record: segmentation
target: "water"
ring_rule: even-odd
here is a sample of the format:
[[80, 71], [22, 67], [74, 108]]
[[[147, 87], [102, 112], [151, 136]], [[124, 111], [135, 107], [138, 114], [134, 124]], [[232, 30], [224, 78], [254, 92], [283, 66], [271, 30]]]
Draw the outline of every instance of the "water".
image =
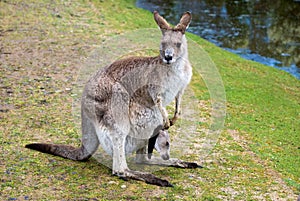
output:
[[262, 1], [258, 0], [230, 0], [190, 0], [186, 1], [174, 0], [137, 0], [137, 6], [151, 11], [158, 10], [166, 19], [170, 24], [176, 24], [184, 11], [192, 11], [193, 19], [188, 31], [202, 37], [215, 44], [244, 58], [262, 63], [277, 68], [287, 71], [299, 79], [300, 79], [300, 0], [266, 0]]

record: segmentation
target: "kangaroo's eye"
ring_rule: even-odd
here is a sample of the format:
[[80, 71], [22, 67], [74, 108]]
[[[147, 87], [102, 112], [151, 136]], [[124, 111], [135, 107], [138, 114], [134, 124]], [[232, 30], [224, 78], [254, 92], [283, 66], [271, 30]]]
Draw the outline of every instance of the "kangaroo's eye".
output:
[[181, 47], [181, 43], [176, 43], [176, 47], [179, 48]]
[[166, 146], [168, 147], [169, 146], [169, 142], [166, 142]]

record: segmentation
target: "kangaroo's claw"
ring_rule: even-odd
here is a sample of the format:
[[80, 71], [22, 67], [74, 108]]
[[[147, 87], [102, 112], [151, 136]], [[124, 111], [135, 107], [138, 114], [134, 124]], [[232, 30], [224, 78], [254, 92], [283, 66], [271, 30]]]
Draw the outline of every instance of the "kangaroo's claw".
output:
[[168, 118], [164, 123], [164, 129], [167, 130], [169, 129], [171, 125], [171, 122]]
[[178, 119], [178, 118], [179, 117], [175, 116], [171, 119], [169, 119], [170, 125], [171, 126], [173, 126], [176, 122]]
[[196, 164], [198, 163], [190, 162], [182, 162], [186, 167], [184, 168], [193, 168], [191, 169], [198, 168], [203, 168], [203, 166]]

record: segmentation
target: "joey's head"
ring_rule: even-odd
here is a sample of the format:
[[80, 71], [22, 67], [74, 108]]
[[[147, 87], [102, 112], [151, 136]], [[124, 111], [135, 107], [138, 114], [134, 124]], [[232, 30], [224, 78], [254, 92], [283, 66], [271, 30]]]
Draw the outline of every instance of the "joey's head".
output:
[[182, 58], [187, 52], [187, 44], [185, 36], [185, 32], [189, 25], [191, 20], [191, 13], [189, 12], [184, 13], [181, 18], [179, 23], [174, 27], [171, 27], [163, 17], [159, 15], [158, 11], [154, 11], [154, 18], [162, 33], [162, 37], [160, 47], [160, 56], [164, 63], [169, 64], [173, 63], [177, 61], [177, 59]]
[[155, 149], [159, 152], [162, 159], [167, 160], [170, 158], [170, 141], [169, 134], [167, 130], [160, 130], [158, 136], [156, 140], [155, 147]]

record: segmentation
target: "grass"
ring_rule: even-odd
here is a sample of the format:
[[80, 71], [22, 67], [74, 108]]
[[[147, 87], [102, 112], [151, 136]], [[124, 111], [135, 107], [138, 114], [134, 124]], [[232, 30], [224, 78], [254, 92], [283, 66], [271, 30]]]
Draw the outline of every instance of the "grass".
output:
[[199, 138], [210, 125], [211, 107], [209, 92], [200, 75], [195, 72], [190, 88], [185, 97], [186, 106], [192, 101], [201, 115], [201, 121], [189, 123], [184, 117], [179, 125], [172, 130], [172, 136], [189, 131], [191, 126], [197, 124], [197, 130], [188, 153], [182, 157], [188, 160], [201, 162], [205, 169], [190, 170], [169, 168], [156, 171], [156, 175], [170, 180], [175, 186], [174, 188], [162, 188], [135, 181], [126, 182], [112, 176], [110, 169], [100, 163], [94, 158], [85, 163], [71, 161], [24, 149], [24, 145], [34, 141], [72, 144], [78, 146], [80, 142], [80, 134], [72, 115], [72, 101], [76, 95], [75, 91], [78, 73], [88, 55], [106, 39], [134, 29], [156, 27], [150, 12], [135, 8], [133, 0], [121, 1], [69, 1], [0, 1], [0, 114], [0, 153], [1, 200], [295, 200], [300, 191], [300, 137], [299, 133], [300, 123], [300, 82], [286, 73], [251, 61], [247, 61], [221, 49], [194, 35], [188, 34], [189, 39], [197, 42], [208, 54], [220, 72], [225, 87], [227, 102], [227, 110], [225, 126], [216, 145], [208, 157], [199, 161]]

